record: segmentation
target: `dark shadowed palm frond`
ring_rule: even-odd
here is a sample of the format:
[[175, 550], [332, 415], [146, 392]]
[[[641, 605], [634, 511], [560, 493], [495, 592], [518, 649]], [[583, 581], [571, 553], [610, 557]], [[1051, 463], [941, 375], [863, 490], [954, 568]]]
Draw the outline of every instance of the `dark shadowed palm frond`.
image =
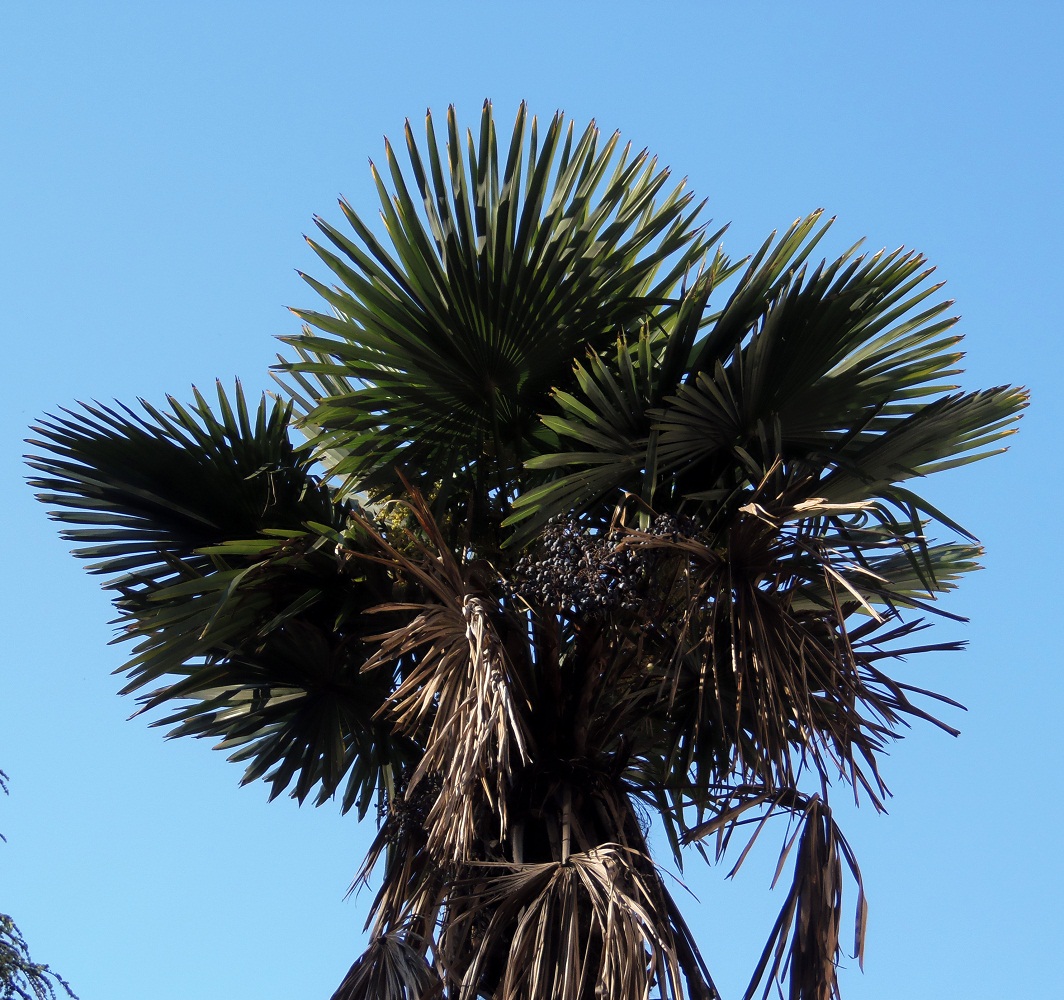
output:
[[[210, 737], [272, 788], [366, 812], [377, 798], [379, 827], [357, 881], [377, 880], [367, 923], [371, 942], [333, 998], [711, 1000], [717, 993], [696, 942], [648, 849], [650, 815], [660, 822], [678, 865], [691, 848], [736, 870], [777, 815], [789, 819], [776, 878], [793, 863], [792, 885], [746, 994], [821, 1000], [837, 997], [844, 881], [856, 888], [856, 955], [863, 949], [865, 903], [859, 868], [828, 804], [837, 786], [880, 810], [889, 791], [880, 769], [884, 753], [915, 719], [957, 732], [935, 714], [955, 703], [890, 676], [891, 660], [962, 645], [924, 637], [944, 595], [979, 564], [974, 538], [920, 495], [921, 479], [999, 452], [1027, 400], [1020, 389], [961, 389], [959, 335], [923, 256], [905, 250], [814, 259], [830, 225], [815, 211], [737, 265], [711, 246], [692, 201], [649, 156], [554, 117], [543, 132], [522, 107], [504, 150], [488, 103], [477, 134], [461, 135], [452, 109], [441, 148], [429, 115], [423, 147], [406, 126], [407, 169], [388, 145], [378, 187], [384, 234], [340, 203], [352, 236], [319, 219], [329, 283], [307, 278], [326, 306], [296, 313], [306, 322], [281, 370], [292, 404], [262, 401], [252, 414], [239, 392], [168, 409], [85, 406], [48, 419], [37, 429], [34, 485], [115, 596], [120, 638], [133, 642], [127, 685], [173, 734]], [[310, 439], [298, 449], [288, 439], [293, 425]]]
[[[566, 447], [530, 458], [530, 467], [554, 471], [554, 480], [517, 498], [511, 523], [539, 526], [548, 519], [628, 491], [656, 509], [682, 512], [713, 526], [765, 492], [769, 478], [786, 479], [791, 502], [823, 498], [839, 504], [879, 501], [903, 514], [904, 522], [919, 535], [913, 516], [927, 510], [900, 483], [981, 458], [1010, 424], [1023, 395], [1008, 387], [963, 395], [948, 379], [957, 374], [959, 336], [947, 332], [956, 319], [943, 316], [950, 303], [925, 304], [940, 286], [926, 283], [930, 272], [921, 256], [901, 251], [856, 258], [852, 251], [807, 276], [805, 262], [818, 237], [818, 213], [800, 222], [755, 259], [722, 310], [705, 321], [702, 314], [715, 283], [712, 269], [685, 294], [695, 308], [678, 310], [608, 352], [594, 350], [575, 366], [577, 392], [558, 391], [543, 421]], [[749, 300], [750, 285], [764, 290], [756, 309]]]
[[337, 558], [329, 533], [345, 529], [352, 508], [321, 485], [288, 439], [290, 407], [262, 400], [252, 415], [238, 386], [232, 402], [219, 386], [217, 416], [199, 393], [191, 410], [171, 399], [169, 412], [144, 404], [144, 412], [94, 405], [42, 422], [32, 444], [52, 454], [30, 462], [41, 474], [31, 481], [67, 528], [63, 531], [116, 595], [118, 638], [134, 643], [124, 693], [150, 688], [141, 698], [144, 711], [177, 702], [182, 706], [155, 724], [172, 726], [171, 734], [209, 737], [247, 766], [245, 781], [266, 777], [275, 796], [290, 786], [300, 801], [318, 786], [319, 801], [330, 797], [347, 775], [343, 804], [364, 814], [402, 752], [388, 731], [372, 718], [390, 690], [391, 678], [361, 674], [361, 664], [368, 654], [355, 624], [365, 610], [389, 596], [387, 575], [361, 563], [356, 574]]

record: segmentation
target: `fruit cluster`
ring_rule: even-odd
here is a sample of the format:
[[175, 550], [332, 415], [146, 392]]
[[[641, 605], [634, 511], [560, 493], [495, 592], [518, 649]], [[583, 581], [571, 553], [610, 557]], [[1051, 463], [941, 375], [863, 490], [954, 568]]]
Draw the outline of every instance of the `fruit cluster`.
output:
[[656, 517], [642, 530], [614, 527], [605, 532], [589, 527], [573, 516], [557, 516], [545, 526], [535, 547], [518, 561], [514, 573], [518, 592], [533, 604], [563, 612], [577, 612], [583, 615], [601, 615], [611, 612], [633, 612], [641, 606], [647, 586], [665, 553], [665, 548], [646, 543], [656, 539], [690, 537], [698, 531], [694, 522], [667, 513]]

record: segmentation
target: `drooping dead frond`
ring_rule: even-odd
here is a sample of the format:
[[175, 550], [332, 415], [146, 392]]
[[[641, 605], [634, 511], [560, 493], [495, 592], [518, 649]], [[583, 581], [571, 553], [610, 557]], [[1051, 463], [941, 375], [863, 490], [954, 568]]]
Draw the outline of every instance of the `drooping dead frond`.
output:
[[388, 933], [374, 937], [365, 952], [352, 966], [331, 1000], [434, 1000], [442, 995], [442, 980], [426, 959], [424, 950], [414, 947], [405, 935], [400, 933]]
[[[854, 557], [856, 548], [874, 549], [874, 527], [863, 527], [867, 505], [828, 505], [818, 500], [792, 503], [785, 494], [770, 503], [750, 503], [737, 510], [726, 532], [697, 529], [678, 533], [626, 529], [617, 544], [655, 565], [655, 591], [642, 615], [671, 664], [663, 677], [671, 710], [685, 719], [677, 729], [688, 741], [676, 758], [677, 772], [693, 769], [695, 782], [707, 786], [734, 769], [744, 781], [774, 790], [793, 786], [799, 765], [812, 765], [823, 781], [840, 777], [863, 791], [878, 808], [886, 791], [876, 768], [876, 757], [910, 715], [941, 724], [872, 664], [879, 658], [929, 648], [956, 648], [950, 644], [891, 651], [891, 644], [918, 627], [919, 622], [900, 625], [894, 602], [914, 602], [913, 594], [875, 571], [879, 563]], [[895, 570], [918, 544], [905, 538], [883, 546]], [[904, 572], [906, 589], [912, 573]]]
[[440, 909], [446, 899], [448, 879], [455, 874], [456, 866], [439, 863], [426, 849], [425, 817], [439, 792], [438, 783], [424, 781], [416, 792], [400, 786], [394, 790], [387, 803], [387, 814], [372, 843], [349, 891], [353, 892], [368, 884], [370, 874], [383, 859], [384, 867], [379, 888], [370, 907], [365, 929], [371, 929], [372, 936], [382, 936], [400, 927], [432, 928], [436, 926]]
[[[590, 851], [572, 854], [567, 861], [515, 866], [499, 873], [488, 866], [463, 912], [447, 922], [441, 943], [442, 956], [463, 955], [471, 927], [482, 914], [491, 915], [474, 956], [462, 975], [460, 996], [468, 999], [487, 991], [498, 1000], [554, 1000], [558, 997], [648, 999], [653, 989], [659, 998], [683, 998], [680, 957], [662, 887], [648, 860], [611, 843]], [[714, 996], [711, 986], [703, 982], [703, 996]], [[500, 950], [506, 960], [499, 969]]]
[[730, 879], [736, 875], [768, 821], [779, 810], [802, 813], [805, 807], [805, 799], [793, 789], [771, 789], [764, 786], [739, 784], [734, 786], [723, 785], [713, 790], [711, 797], [712, 806], [716, 814], [712, 819], [698, 824], [687, 831], [683, 839], [685, 845], [697, 843], [713, 835], [715, 844], [715, 860], [719, 862], [726, 856], [732, 840], [741, 827], [753, 825], [754, 829], [727, 875]]
[[400, 664], [401, 681], [385, 708], [398, 732], [423, 739], [424, 753], [407, 784], [411, 793], [428, 776], [437, 776], [443, 789], [427, 815], [428, 849], [435, 857], [462, 862], [474, 856], [473, 844], [487, 835], [482, 822], [484, 815], [495, 816], [494, 840], [505, 840], [508, 824], [506, 791], [520, 764], [528, 759], [527, 699], [508, 659], [492, 618], [502, 613], [483, 592], [482, 567], [460, 565], [441, 537], [423, 499], [415, 492], [410, 506], [428, 540], [415, 539], [414, 555], [407, 555], [375, 535], [393, 563], [419, 583], [426, 594], [424, 602], [381, 606], [378, 611], [406, 611], [411, 619], [380, 637], [379, 651], [365, 664], [368, 671], [386, 664]]
[[429, 775], [439, 775], [446, 793], [438, 797], [428, 816], [429, 850], [439, 857], [467, 860], [474, 840], [485, 832], [477, 829], [478, 804], [487, 805], [498, 817], [497, 839], [504, 839], [507, 826], [506, 787], [520, 760], [527, 756], [524, 726], [502, 650], [480, 598], [466, 594], [458, 607], [423, 606], [414, 621], [386, 637], [379, 656], [399, 659], [416, 655], [416, 662], [389, 702], [399, 732], [415, 732], [430, 718], [424, 754], [408, 785], [412, 790]]
[[[860, 870], [850, 847], [835, 824], [827, 804], [816, 794], [809, 798], [806, 805], [792, 884], [743, 999], [752, 1000], [762, 979], [768, 977], [762, 997], [767, 999], [774, 981], [788, 979], [788, 1000], [838, 1000], [837, 968], [842, 952], [839, 941], [842, 916], [843, 860], [856, 882], [855, 957], [862, 963], [867, 914], [867, 907]], [[781, 852], [778, 870], [782, 868], [798, 834], [794, 833]]]

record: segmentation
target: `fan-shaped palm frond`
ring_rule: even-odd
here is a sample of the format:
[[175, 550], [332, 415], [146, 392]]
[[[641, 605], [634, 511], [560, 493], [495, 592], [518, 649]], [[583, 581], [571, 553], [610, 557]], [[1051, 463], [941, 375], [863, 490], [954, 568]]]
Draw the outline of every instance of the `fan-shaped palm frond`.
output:
[[357, 625], [359, 614], [389, 596], [386, 577], [367, 564], [347, 573], [333, 554], [335, 543], [321, 533], [345, 531], [351, 507], [332, 498], [288, 439], [290, 406], [262, 400], [252, 418], [238, 385], [232, 404], [219, 385], [217, 416], [198, 392], [191, 410], [172, 399], [170, 413], [144, 403], [145, 413], [94, 405], [42, 423], [32, 444], [52, 454], [30, 460], [41, 475], [31, 481], [67, 528], [64, 533], [117, 594], [119, 639], [135, 642], [125, 693], [165, 681], [141, 697], [144, 711], [177, 701], [185, 704], [155, 724], [174, 726], [170, 734], [209, 737], [248, 765], [245, 781], [267, 777], [276, 796], [294, 781], [293, 793], [301, 800], [319, 785], [319, 799], [328, 798], [349, 775], [342, 806], [365, 812], [400, 753], [389, 730], [372, 719], [390, 689], [390, 679], [359, 672], [366, 654]]
[[191, 410], [171, 398], [169, 414], [145, 402], [143, 417], [124, 405], [116, 408], [95, 404], [48, 419], [34, 429], [40, 437], [29, 442], [51, 454], [30, 459], [30, 466], [44, 474], [30, 483], [43, 491], [40, 500], [59, 509], [51, 515], [63, 524], [77, 524], [63, 535], [78, 544], [76, 552], [82, 558], [98, 560], [89, 570], [113, 577], [107, 585], [119, 590], [164, 580], [176, 559], [199, 571], [211, 566], [211, 556], [198, 550], [236, 539], [253, 539], [266, 531], [298, 528], [305, 520], [343, 524], [344, 514], [334, 514], [334, 501], [311, 476], [308, 462], [296, 454], [289, 438], [290, 405], [260, 403], [253, 418], [238, 386], [233, 404], [219, 385], [217, 416], [198, 390]]
[[299, 358], [284, 365], [305, 413], [304, 424], [320, 454], [353, 489], [396, 490], [396, 467], [410, 478], [483, 504], [499, 490], [503, 500], [514, 490], [521, 463], [541, 448], [538, 416], [553, 386], [571, 383], [570, 363], [587, 345], [602, 346], [661, 307], [706, 244], [681, 184], [657, 203], [669, 177], [647, 153], [618, 152], [617, 134], [601, 144], [594, 122], [579, 136], [556, 114], [542, 136], [522, 105], [501, 168], [492, 105], [485, 103], [478, 140], [469, 134], [463, 146], [453, 108], [448, 112], [446, 150], [441, 155], [430, 113], [424, 154], [407, 124], [406, 145], [414, 180], [412, 192], [390, 145], [386, 147], [387, 173], [395, 193], [375, 171], [390, 251], [347, 203], [340, 203], [357, 241], [319, 219], [317, 224], [337, 252], [311, 242], [338, 282], [333, 288], [307, 278], [333, 309], [333, 314], [297, 311], [308, 325], [301, 336], [289, 339]]
[[[875, 498], [928, 510], [897, 484], [976, 459], [1008, 432], [1024, 397], [1013, 388], [949, 395], [956, 387], [943, 380], [957, 373], [959, 337], [945, 333], [956, 320], [941, 317], [950, 304], [922, 305], [940, 286], [923, 284], [930, 272], [919, 255], [901, 252], [856, 259], [851, 251], [805, 278], [802, 263], [813, 245], [806, 239], [818, 217], [816, 213], [794, 227], [767, 256], [772, 265], [752, 266], [700, 339], [693, 339], [694, 325], [679, 309], [629, 346], [607, 354], [600, 349], [576, 369], [576, 392], [554, 391], [556, 412], [542, 418], [564, 447], [529, 459], [531, 468], [555, 471], [555, 479], [518, 497], [510, 524], [530, 520], [519, 539], [552, 517], [628, 491], [655, 507], [716, 520], [751, 499], [778, 461], [797, 476], [805, 479], [807, 500], [820, 496], [838, 503], [862, 503]], [[690, 362], [665, 383], [661, 364], [675, 338]], [[706, 288], [697, 282], [686, 295], [704, 307]], [[748, 282], [763, 290], [755, 309]]]

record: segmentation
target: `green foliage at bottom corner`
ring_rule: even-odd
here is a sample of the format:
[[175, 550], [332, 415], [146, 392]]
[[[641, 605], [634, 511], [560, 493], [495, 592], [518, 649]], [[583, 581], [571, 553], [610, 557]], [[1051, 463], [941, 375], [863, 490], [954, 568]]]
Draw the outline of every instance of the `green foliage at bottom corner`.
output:
[[47, 965], [34, 962], [29, 953], [27, 944], [21, 932], [11, 917], [0, 913], [0, 1000], [57, 1000], [57, 986], [69, 997], [78, 999], [67, 982]]

